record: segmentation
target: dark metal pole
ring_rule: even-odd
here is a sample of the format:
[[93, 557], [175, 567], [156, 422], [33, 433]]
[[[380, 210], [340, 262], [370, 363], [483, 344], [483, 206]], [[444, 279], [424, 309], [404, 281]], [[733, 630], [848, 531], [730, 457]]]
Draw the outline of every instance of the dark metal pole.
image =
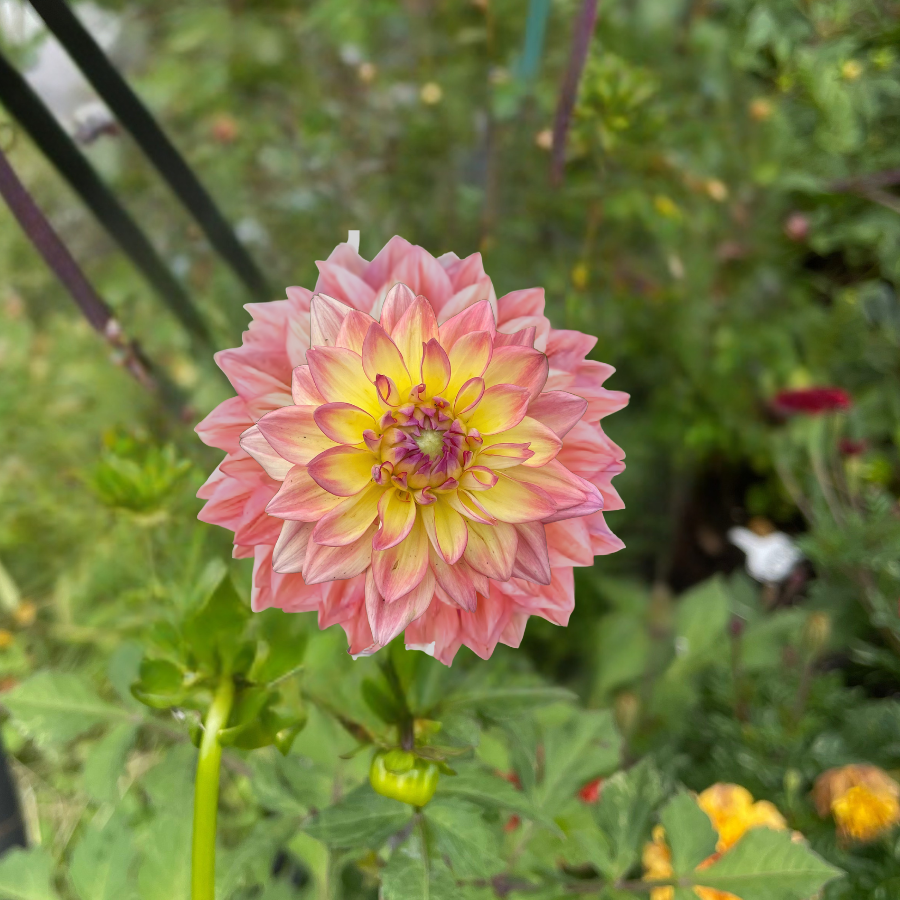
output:
[[181, 285], [158, 255], [150, 242], [129, 214], [98, 176], [90, 164], [21, 74], [0, 53], [0, 102], [19, 123], [47, 158], [91, 210], [107, 231], [145, 276], [164, 302], [206, 352], [213, 343], [205, 323]]
[[211, 197], [145, 106], [64, 0], [31, 0], [32, 5], [125, 129], [129, 131], [144, 153], [203, 230], [212, 245], [254, 296], [263, 301], [270, 300], [271, 296], [264, 277], [219, 210]]

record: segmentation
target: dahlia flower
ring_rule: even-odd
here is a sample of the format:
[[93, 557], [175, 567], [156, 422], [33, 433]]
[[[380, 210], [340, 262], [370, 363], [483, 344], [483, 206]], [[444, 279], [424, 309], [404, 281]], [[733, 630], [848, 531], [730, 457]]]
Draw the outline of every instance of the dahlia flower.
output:
[[198, 494], [207, 502], [199, 518], [234, 530], [235, 557], [254, 557], [253, 610], [278, 607], [288, 612], [318, 611], [320, 627], [343, 626], [353, 655], [371, 654], [405, 630], [405, 643], [450, 664], [463, 643], [485, 659], [499, 642], [518, 647], [530, 614], [565, 626], [574, 604], [572, 569], [623, 546], [604, 522], [604, 512], [622, 506], [610, 480], [624, 468], [622, 451], [604, 435], [598, 420], [626, 405], [628, 395], [601, 387], [613, 368], [585, 358], [596, 339], [578, 332], [552, 329], [544, 314], [543, 289], [520, 290], [497, 298], [479, 255], [435, 257], [396, 236], [369, 263], [349, 244], [341, 244], [320, 267], [315, 292], [289, 287], [286, 300], [248, 306], [252, 321], [240, 347], [219, 352], [215, 358], [237, 391], [196, 427], [201, 438], [227, 455]]
[[842, 388], [832, 387], [811, 387], [802, 389], [780, 391], [774, 397], [772, 403], [774, 410], [781, 415], [788, 416], [797, 414], [816, 415], [848, 410], [852, 404], [852, 399], [849, 393]]
[[836, 823], [839, 835], [845, 840], [864, 842], [875, 840], [900, 823], [900, 785], [884, 771], [876, 766], [864, 764], [853, 764], [830, 769], [820, 775], [816, 781], [812, 794], [817, 811], [824, 819], [831, 812]]

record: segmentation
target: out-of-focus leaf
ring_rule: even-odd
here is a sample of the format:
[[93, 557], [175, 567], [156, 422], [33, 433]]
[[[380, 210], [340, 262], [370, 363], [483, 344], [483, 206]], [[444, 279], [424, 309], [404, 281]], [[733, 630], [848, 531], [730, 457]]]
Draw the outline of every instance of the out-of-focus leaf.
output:
[[643, 844], [649, 836], [651, 820], [656, 806], [665, 794], [661, 776], [649, 760], [644, 760], [627, 771], [618, 773], [605, 781], [599, 802], [595, 808], [595, 816], [606, 842], [606, 852], [593, 862], [608, 878], [620, 879], [639, 860]]
[[621, 741], [610, 711], [583, 711], [579, 710], [565, 726], [548, 729], [544, 739], [545, 762], [543, 779], [534, 792], [536, 803], [543, 811], [552, 811], [569, 801], [586, 782], [614, 770], [619, 765]]
[[364, 846], [376, 849], [390, 836], [405, 827], [411, 819], [412, 808], [398, 801], [376, 794], [367, 783], [357, 788], [337, 803], [323, 810], [303, 827], [309, 834], [326, 844], [335, 847], [351, 847]]
[[132, 723], [123, 723], [113, 727], [92, 749], [85, 762], [82, 777], [82, 784], [87, 794], [98, 803], [115, 803], [119, 797], [118, 780], [124, 769], [126, 757], [134, 742], [138, 726]]
[[0, 860], [0, 900], [59, 900], [59, 896], [52, 884], [52, 859], [44, 848], [38, 847], [26, 850], [14, 848], [6, 853]]
[[230, 577], [226, 575], [201, 607], [189, 617], [184, 627], [184, 636], [190, 650], [205, 667], [214, 672], [218, 670], [219, 662], [223, 659], [234, 660], [240, 649], [240, 641], [247, 621], [251, 614], [249, 607], [239, 596]]
[[440, 705], [442, 710], [474, 709], [493, 718], [501, 719], [521, 715], [522, 711], [547, 704], [559, 702], [571, 702], [577, 699], [577, 695], [564, 688], [550, 686], [538, 685], [532, 687], [488, 688], [452, 695]]
[[79, 900], [127, 900], [134, 896], [135, 886], [130, 870], [135, 854], [132, 835], [125, 822], [115, 817], [101, 830], [91, 827], [86, 830], [72, 854], [69, 872]]
[[723, 581], [719, 575], [695, 587], [680, 597], [676, 605], [675, 622], [675, 657], [666, 674], [666, 678], [675, 679], [682, 678], [720, 652], [730, 614], [729, 600]]
[[718, 836], [708, 816], [698, 805], [694, 797], [684, 790], [680, 790], [666, 804], [660, 812], [660, 821], [666, 832], [666, 839], [672, 852], [672, 865], [676, 876], [688, 875], [702, 862], [714, 853]]
[[744, 900], [805, 900], [814, 895], [827, 883], [840, 875], [841, 871], [827, 862], [815, 853], [803, 842], [793, 841], [790, 832], [759, 828], [747, 832], [736, 845], [701, 873], [695, 873], [693, 883], [736, 894]]
[[437, 850], [448, 859], [457, 878], [485, 878], [496, 874], [504, 868], [504, 861], [500, 853], [495, 831], [487, 826], [478, 807], [471, 803], [453, 798], [434, 800], [425, 807], [424, 815]]
[[414, 836], [400, 848], [394, 852], [382, 873], [382, 900], [461, 900], [465, 892], [459, 889], [452, 874], [443, 860], [435, 856], [424, 857], [418, 836]]
[[45, 671], [37, 674], [3, 695], [2, 702], [9, 711], [18, 727], [40, 744], [53, 744], [64, 743], [75, 738], [101, 723], [111, 723], [127, 719], [130, 713], [101, 699], [91, 687], [78, 675]]

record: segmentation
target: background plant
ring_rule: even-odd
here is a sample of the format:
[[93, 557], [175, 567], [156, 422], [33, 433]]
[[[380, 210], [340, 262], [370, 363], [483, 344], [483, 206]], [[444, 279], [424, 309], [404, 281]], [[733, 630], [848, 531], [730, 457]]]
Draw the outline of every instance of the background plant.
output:
[[[433, 896], [622, 896], [642, 878], [641, 853], [654, 825], [692, 815], [699, 854], [710, 836], [678, 785], [698, 792], [716, 782], [735, 782], [774, 804], [822, 857], [848, 874], [824, 887], [824, 897], [892, 897], [900, 881], [896, 832], [864, 845], [841, 842], [807, 795], [825, 769], [860, 761], [900, 769], [897, 677], [898, 299], [896, 4], [889, 2], [604, 3], [570, 127], [564, 185], [550, 189], [548, 137], [578, 3], [552, 2], [536, 75], [523, 75], [526, 16], [521, 3], [356, 3], [322, 0], [302, 4], [103, 4], [122, 18], [128, 76], [223, 207], [273, 285], [313, 283], [314, 263], [352, 228], [361, 228], [363, 254], [397, 232], [435, 252], [481, 250], [499, 292], [542, 283], [554, 323], [599, 334], [598, 356], [619, 367], [612, 386], [633, 396], [611, 428], [630, 465], [616, 483], [628, 506], [613, 522], [629, 548], [579, 576], [577, 610], [567, 631], [531, 621], [523, 650], [480, 663], [464, 651], [448, 673], [422, 656], [392, 655], [401, 693], [374, 660], [348, 660], [342, 634], [270, 611], [234, 625], [248, 712], [223, 756], [217, 895], [227, 897], [423, 896], [423, 876]], [[8, 216], [0, 229], [0, 426], [4, 451], [0, 464], [0, 671], [9, 718], [4, 729], [32, 848], [0, 860], [0, 897], [186, 897], [194, 746], [214, 676], [184, 632], [217, 586], [247, 603], [249, 570], [228, 560], [227, 536], [196, 522], [195, 490], [216, 461], [189, 430], [228, 388], [19, 132], [3, 127], [4, 148], [124, 326], [190, 397], [191, 421], [176, 421], [110, 363]], [[243, 293], [124, 136], [107, 134], [82, 147], [142, 223], [226, 347], [246, 324]], [[418, 747], [453, 769], [422, 814], [366, 788], [372, 749], [396, 745], [408, 719], [418, 724]], [[783, 586], [758, 586], [738, 571], [742, 560], [725, 533], [757, 516], [796, 536], [809, 559]], [[779, 389], [837, 384], [853, 401], [839, 417], [778, 419], [769, 403]], [[41, 36], [14, 45], [7, 31], [2, 46], [24, 68], [34, 59]], [[606, 778], [596, 804], [577, 795], [597, 778]]]

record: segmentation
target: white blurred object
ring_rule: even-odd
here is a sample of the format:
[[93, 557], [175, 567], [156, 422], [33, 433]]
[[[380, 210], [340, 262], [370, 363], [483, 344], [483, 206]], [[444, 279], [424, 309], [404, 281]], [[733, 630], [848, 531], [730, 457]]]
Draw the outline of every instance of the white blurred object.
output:
[[[114, 125], [114, 118], [55, 37], [47, 32], [41, 19], [22, 0], [0, 0], [0, 28], [12, 44], [24, 44], [43, 34], [33, 55], [33, 61], [23, 75], [65, 129], [85, 144]], [[81, 22], [105, 52], [110, 56], [122, 34], [121, 17], [88, 2], [76, 5], [76, 11]]]
[[358, 252], [359, 248], [360, 240], [360, 230], [349, 230], [347, 242], [352, 248]]
[[728, 540], [746, 554], [746, 570], [757, 581], [768, 583], [776, 583], [785, 580], [803, 556], [798, 547], [786, 533], [776, 532], [765, 535], [760, 535], [746, 528], [734, 527], [728, 531]]

